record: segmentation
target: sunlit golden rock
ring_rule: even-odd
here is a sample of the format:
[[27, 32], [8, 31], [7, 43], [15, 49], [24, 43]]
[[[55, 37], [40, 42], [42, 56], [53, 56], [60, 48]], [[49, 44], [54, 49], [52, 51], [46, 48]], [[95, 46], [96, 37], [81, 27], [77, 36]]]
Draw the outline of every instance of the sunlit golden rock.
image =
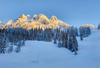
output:
[[85, 25], [81, 25], [87, 27], [93, 28], [95, 27], [91, 24], [92, 25], [86, 24]]
[[50, 20], [54, 21], [58, 21], [57, 17], [56, 16], [52, 16]]
[[0, 20], [0, 29], [3, 29], [4, 27], [4, 26], [1, 22]]
[[20, 18], [14, 19], [14, 21], [11, 20], [7, 22], [4, 26], [2, 24], [1, 28], [3, 26], [5, 28], [9, 28], [7, 27], [12, 28], [20, 28], [27, 29], [28, 30], [37, 28], [38, 29], [43, 29], [43, 30], [47, 28], [52, 28], [52, 29], [56, 27], [60, 27], [58, 26], [62, 27], [60, 26], [69, 27], [69, 25], [65, 23], [58, 19], [57, 18], [56, 16], [52, 16], [51, 19], [47, 19], [49, 18], [43, 14], [38, 15], [34, 15], [32, 19], [30, 15], [25, 16], [23, 13], [22, 16], [18, 17]]
[[22, 16], [19, 17], [22, 18], [26, 19], [27, 17], [27, 15], [26, 17], [23, 13]]

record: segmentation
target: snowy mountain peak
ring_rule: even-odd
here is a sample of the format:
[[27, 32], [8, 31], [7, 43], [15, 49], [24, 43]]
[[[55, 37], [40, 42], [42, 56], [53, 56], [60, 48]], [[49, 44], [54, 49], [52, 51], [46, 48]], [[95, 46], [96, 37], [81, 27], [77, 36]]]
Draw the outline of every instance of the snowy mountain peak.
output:
[[3, 27], [3, 25], [1, 21], [0, 22], [0, 29], [4, 28]]
[[81, 26], [85, 27], [83, 26], [93, 28], [95, 27], [91, 24], [92, 25], [86, 24]]
[[47, 21], [49, 21], [49, 19], [47, 18], [48, 17], [43, 14], [38, 14], [40, 15], [35, 15], [33, 16], [33, 20], [37, 21], [43, 24]]
[[58, 21], [57, 17], [56, 16], [52, 16], [50, 20], [57, 21]]
[[8, 25], [12, 24], [12, 20], [10, 20], [4, 25]]
[[[12, 28], [12, 27], [16, 28], [20, 28], [18, 27], [25, 29], [29, 29], [27, 30], [36, 28], [38, 29], [39, 28], [45, 29], [48, 28], [53, 28], [62, 26], [69, 27], [69, 25], [65, 23], [60, 20], [58, 20], [56, 16], [52, 16], [51, 19], [47, 19], [49, 18], [43, 14], [35, 15], [34, 14], [33, 19], [30, 15], [26, 15], [26, 17], [23, 13], [19, 18], [15, 19], [14, 21], [10, 20], [4, 25], [4, 29], [5, 27], [8, 28]], [[9, 26], [10, 27], [8, 27], [8, 26]]]
[[9, 20], [2, 28], [8, 29], [7, 28], [9, 27], [13, 25], [13, 24], [12, 20]]
[[29, 14], [25, 17], [31, 17]]
[[33, 18], [29, 15], [25, 16], [27, 17], [27, 20], [31, 20]]
[[21, 18], [27, 18], [27, 15], [26, 17], [23, 13], [20, 17]]

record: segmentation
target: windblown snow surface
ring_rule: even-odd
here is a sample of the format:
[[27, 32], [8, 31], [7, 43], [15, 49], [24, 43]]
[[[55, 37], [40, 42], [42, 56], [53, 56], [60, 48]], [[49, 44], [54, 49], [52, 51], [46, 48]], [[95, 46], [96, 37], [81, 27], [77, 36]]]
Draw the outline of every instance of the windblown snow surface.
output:
[[100, 30], [92, 29], [92, 34], [88, 37], [84, 38], [83, 42], [82, 40], [81, 42], [78, 37], [78, 41], [79, 45], [78, 55], [74, 55], [74, 53], [73, 53], [67, 49], [62, 47], [62, 48], [57, 47], [57, 44], [53, 44], [53, 42], [36, 41], [26, 41], [26, 45], [21, 48], [21, 52], [19, 53], [14, 52], [7, 54], [9, 53], [4, 54], [0, 54], [0, 68], [100, 68]]

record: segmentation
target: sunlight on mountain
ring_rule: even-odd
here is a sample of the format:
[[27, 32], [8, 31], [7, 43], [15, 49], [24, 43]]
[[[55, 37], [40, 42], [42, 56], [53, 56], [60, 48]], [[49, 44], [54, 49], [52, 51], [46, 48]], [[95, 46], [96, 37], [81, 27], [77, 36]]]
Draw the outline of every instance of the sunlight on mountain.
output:
[[19, 15], [19, 18], [15, 19], [14, 21], [10, 20], [4, 25], [0, 24], [0, 27], [1, 29], [6, 28], [21, 28], [30, 30], [31, 29], [37, 28], [38, 30], [38, 28], [42, 29], [51, 28], [59, 27], [62, 26], [67, 27], [71, 26], [65, 23], [60, 20], [58, 20], [56, 16], [52, 16], [51, 19], [47, 19], [49, 18], [43, 14], [35, 15], [34, 14], [33, 18], [29, 15], [25, 16], [23, 13], [20, 17]]
[[86, 24], [85, 25], [81, 25], [87, 27], [93, 28], [95, 27], [91, 24], [92, 25]]
[[[0, 20], [0, 29], [7, 28], [20, 28], [27, 29], [28, 30], [38, 28], [36, 29], [40, 28], [40, 29], [53, 28], [51, 29], [58, 27], [70, 27], [70, 25], [69, 25], [66, 23], [65, 23], [58, 19], [57, 18], [56, 16], [52, 16], [49, 20], [48, 17], [43, 14], [35, 15], [32, 17], [30, 15], [26, 15], [26, 17], [23, 13], [20, 17], [19, 15], [19, 18], [15, 19], [14, 21], [10, 20], [5, 24], [3, 25]], [[94, 28], [95, 27], [91, 24], [92, 25], [86, 24], [84, 25], [82, 25], [82, 26]]]

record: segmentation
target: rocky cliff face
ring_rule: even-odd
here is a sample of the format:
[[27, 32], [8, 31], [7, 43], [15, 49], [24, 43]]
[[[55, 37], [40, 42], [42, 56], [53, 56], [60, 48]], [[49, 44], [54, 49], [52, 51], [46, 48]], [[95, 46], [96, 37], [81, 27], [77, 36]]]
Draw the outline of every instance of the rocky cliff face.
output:
[[39, 28], [43, 29], [50, 28], [60, 27], [61, 26], [67, 27], [71, 26], [65, 23], [60, 20], [58, 20], [56, 16], [52, 16], [51, 19], [47, 19], [49, 18], [43, 14], [38, 15], [34, 15], [32, 18], [30, 15], [25, 16], [23, 13], [20, 17], [19, 15], [19, 18], [15, 19], [14, 21], [10, 20], [4, 25], [3, 26], [0, 22], [0, 28], [18, 28], [29, 29], [27, 30], [37, 28], [38, 29]]

